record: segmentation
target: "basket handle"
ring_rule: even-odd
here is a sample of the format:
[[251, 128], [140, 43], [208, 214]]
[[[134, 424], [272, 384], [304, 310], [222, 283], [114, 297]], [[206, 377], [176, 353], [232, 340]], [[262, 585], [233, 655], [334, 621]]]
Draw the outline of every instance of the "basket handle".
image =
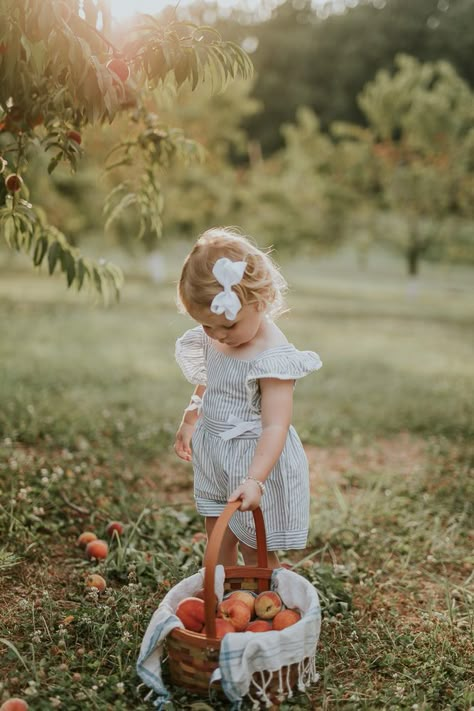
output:
[[[225, 531], [232, 516], [240, 507], [241, 501], [229, 502], [217, 520], [209, 540], [204, 563], [205, 567], [204, 590], [206, 636], [216, 638], [215, 615], [215, 570]], [[257, 559], [259, 568], [268, 568], [265, 526], [262, 511], [258, 506], [253, 512], [256, 531], [257, 545]]]

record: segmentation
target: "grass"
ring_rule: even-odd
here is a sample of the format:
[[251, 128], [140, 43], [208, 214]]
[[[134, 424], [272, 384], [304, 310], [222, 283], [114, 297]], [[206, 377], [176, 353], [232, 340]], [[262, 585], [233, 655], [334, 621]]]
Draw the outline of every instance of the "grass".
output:
[[[473, 526], [473, 303], [472, 273], [431, 267], [422, 277], [417, 295], [389, 261], [378, 262], [366, 273], [357, 273], [344, 256], [311, 264], [297, 259], [287, 264], [284, 272], [295, 285], [290, 301], [292, 313], [281, 321], [284, 330], [297, 347], [319, 351], [325, 368], [296, 387], [294, 421], [306, 445], [312, 472], [312, 523], [307, 550], [287, 559], [319, 589], [324, 617], [317, 663], [322, 680], [306, 694], [298, 694], [281, 707], [285, 709], [470, 709], [474, 704]], [[66, 292], [61, 281], [30, 273], [19, 260], [0, 273], [1, 362], [0, 403], [0, 701], [12, 695], [27, 697], [32, 709], [150, 709], [134, 668], [141, 638], [153, 611], [169, 587], [199, 568], [204, 548], [190, 539], [203, 526], [192, 505], [190, 468], [172, 457], [174, 429], [190, 390], [173, 361], [174, 339], [191, 323], [175, 312], [173, 286], [179, 260], [170, 252], [166, 282], [154, 285], [140, 269], [133, 270], [120, 304], [104, 309], [83, 296]], [[112, 540], [108, 560], [93, 565], [75, 543], [80, 532], [92, 528], [101, 538], [110, 519], [121, 519], [126, 525], [124, 536]], [[225, 706], [174, 689], [174, 709], [218, 709]], [[101, 596], [84, 591], [84, 578], [94, 570], [106, 577], [108, 588]]]

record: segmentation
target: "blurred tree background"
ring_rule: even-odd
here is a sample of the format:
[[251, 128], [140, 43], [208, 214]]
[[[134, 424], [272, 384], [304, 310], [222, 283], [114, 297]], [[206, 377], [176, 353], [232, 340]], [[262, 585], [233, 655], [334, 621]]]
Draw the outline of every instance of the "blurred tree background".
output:
[[[220, 32], [250, 52], [257, 73], [254, 80], [210, 100], [206, 107], [193, 104], [193, 116], [186, 109], [179, 114], [190, 133], [203, 137], [212, 158], [205, 164], [174, 175], [167, 190], [173, 197], [165, 211], [166, 230], [193, 235], [210, 224], [239, 224], [263, 242], [282, 249], [328, 251], [349, 243], [363, 256], [376, 244], [400, 254], [410, 275], [417, 275], [422, 259], [468, 262], [474, 258], [473, 208], [474, 118], [472, 61], [474, 5], [467, 0], [403, 0], [313, 3], [308, 0], [288, 0], [276, 6], [269, 17], [236, 9], [224, 18], [218, 4], [196, 3], [188, 11], [195, 22], [214, 21]], [[209, 129], [213, 125], [220, 126], [218, 135]]]
[[367, 119], [357, 100], [359, 93], [380, 69], [394, 70], [396, 54], [403, 53], [416, 57], [421, 63], [443, 60], [451, 63], [461, 77], [472, 87], [474, 80], [472, 57], [474, 48], [472, 28], [474, 20], [474, 6], [470, 0], [354, 0], [313, 3], [309, 0], [288, 0], [277, 7], [270, 19], [260, 24], [246, 24], [242, 18], [222, 23], [223, 28], [243, 40], [247, 37], [255, 38], [256, 49], [252, 56], [257, 74], [255, 96], [263, 102], [266, 110], [248, 121], [249, 135], [261, 141], [265, 153], [272, 152], [283, 144], [278, 126], [293, 119], [298, 106], [307, 104], [320, 118], [323, 127], [326, 131], [332, 122], [341, 120], [365, 126]]
[[[358, 250], [363, 260], [371, 245], [378, 244], [403, 256], [408, 274], [417, 275], [422, 259], [468, 261], [474, 259], [474, 234], [472, 221], [474, 113], [472, 68], [474, 4], [468, 0], [392, 0], [313, 2], [309, 0], [288, 0], [277, 5], [263, 22], [258, 14], [234, 10], [230, 17], [220, 17], [218, 5], [196, 4], [191, 13], [195, 21], [212, 20], [223, 34], [232, 37], [250, 52], [257, 73], [249, 96], [258, 103], [248, 112], [241, 101], [235, 108], [247, 137], [247, 154], [230, 149], [235, 171], [225, 182], [233, 197], [214, 195], [215, 222], [222, 222], [220, 207], [224, 206], [227, 222], [240, 224], [266, 242], [283, 249], [334, 250], [347, 242]], [[211, 105], [209, 115], [218, 110]]]
[[[149, 89], [149, 110], [160, 125], [173, 125], [198, 142], [188, 161], [170, 160], [159, 168], [159, 188], [149, 206], [159, 217], [144, 225], [133, 201], [121, 200], [119, 184], [138, 186], [144, 174], [138, 161], [121, 162], [116, 153], [106, 158], [112, 147], [137, 130], [137, 110], [126, 111], [105, 127], [91, 126], [84, 131], [84, 155], [74, 176], [63, 164], [48, 178], [39, 158], [30, 168], [29, 182], [33, 199], [47, 211], [51, 220], [76, 246], [88, 237], [101, 241], [105, 226], [106, 239], [136, 253], [138, 234], [147, 252], [156, 249], [156, 220], [164, 240], [193, 237], [211, 224], [239, 224], [261, 242], [282, 249], [322, 252], [348, 244], [358, 252], [362, 263], [373, 244], [401, 255], [408, 274], [417, 275], [422, 259], [470, 262], [474, 259], [473, 203], [474, 121], [473, 85], [474, 5], [471, 0], [338, 0], [327, 2], [287, 0], [250, 6], [236, 3], [230, 9], [214, 2], [198, 2], [167, 9], [157, 16], [159, 22], [185, 21], [215, 27], [223, 38], [234, 42], [250, 55], [255, 68], [254, 79], [234, 81], [224, 90], [215, 94], [209, 81], [191, 89], [192, 78], [178, 82], [167, 79]], [[113, 190], [121, 209], [106, 197]], [[124, 30], [118, 25], [114, 31], [117, 36]]]

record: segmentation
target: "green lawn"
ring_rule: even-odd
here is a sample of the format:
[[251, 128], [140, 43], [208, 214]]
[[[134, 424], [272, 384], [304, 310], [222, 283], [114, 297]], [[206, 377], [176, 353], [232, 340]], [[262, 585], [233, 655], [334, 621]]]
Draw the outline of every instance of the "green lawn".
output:
[[[298, 694], [281, 709], [470, 709], [474, 702], [472, 682], [473, 634], [473, 503], [474, 282], [468, 270], [429, 266], [415, 288], [403, 277], [401, 264], [377, 256], [366, 272], [356, 271], [348, 254], [319, 260], [298, 258], [283, 265], [291, 285], [290, 310], [280, 325], [297, 348], [318, 350], [325, 367], [296, 386], [294, 422], [307, 448], [312, 465], [313, 517], [308, 549], [288, 560], [319, 589], [324, 615], [318, 664], [321, 680], [308, 695]], [[203, 526], [192, 505], [190, 468], [172, 457], [173, 434], [191, 390], [173, 361], [174, 341], [192, 322], [176, 312], [174, 288], [184, 247], [168, 253], [166, 281], [154, 285], [141, 265], [131, 264], [121, 302], [106, 309], [85, 294], [67, 293], [61, 279], [35, 274], [15, 259], [9, 269], [0, 261], [0, 625], [0, 701], [11, 695], [28, 697], [32, 709], [149, 709], [134, 670], [140, 639], [152, 613], [166, 590], [201, 565], [202, 544], [189, 541]], [[112, 541], [108, 560], [97, 565], [85, 560], [75, 541], [81, 530], [92, 529], [102, 538], [107, 521], [118, 518], [127, 525], [121, 541]], [[108, 589], [98, 600], [84, 594], [84, 576], [94, 570], [107, 578]], [[182, 691], [174, 691], [174, 709], [222, 708], [217, 702], [206, 705]]]
[[[391, 273], [361, 275], [339, 269], [332, 277], [324, 263], [312, 265], [301, 261], [288, 266], [287, 273], [293, 288], [289, 297], [290, 313], [281, 318], [281, 326], [298, 348], [318, 350], [325, 365], [321, 371], [296, 389], [295, 422], [305, 441], [323, 444], [355, 436], [369, 437], [407, 430], [422, 434], [471, 435], [473, 431], [472, 409], [474, 334], [474, 288], [468, 282], [459, 284], [454, 271], [450, 279], [425, 280], [416, 298], [408, 293], [406, 280]], [[171, 436], [190, 389], [173, 361], [174, 340], [193, 323], [176, 312], [174, 286], [179, 270], [177, 259], [170, 258], [169, 275], [164, 284], [154, 285], [141, 274], [129, 279], [120, 304], [105, 309], [81, 295], [66, 293], [60, 279], [51, 280], [28, 272], [1, 275], [0, 290], [2, 323], [0, 399], [3, 404], [0, 423], [6, 434], [27, 442], [51, 436], [57, 444], [68, 446], [80, 435], [92, 441], [113, 422], [127, 423], [126, 446], [143, 452], [148, 445], [152, 454], [158, 431], [165, 431]]]

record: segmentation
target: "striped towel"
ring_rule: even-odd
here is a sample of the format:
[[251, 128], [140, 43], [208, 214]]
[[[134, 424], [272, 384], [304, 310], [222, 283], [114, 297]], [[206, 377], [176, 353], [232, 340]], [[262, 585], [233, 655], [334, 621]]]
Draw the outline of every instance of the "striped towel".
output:
[[[286, 606], [300, 610], [302, 617], [297, 623], [283, 630], [260, 633], [246, 632], [226, 635], [221, 642], [219, 665], [211, 678], [210, 691], [213, 683], [220, 681], [225, 694], [229, 700], [231, 711], [240, 709], [243, 697], [247, 695], [254, 703], [255, 708], [272, 705], [266, 691], [274, 672], [278, 673], [278, 691], [282, 700], [292, 696], [288, 674], [281, 671], [282, 667], [298, 663], [298, 689], [302, 691], [319, 678], [315, 668], [315, 655], [320, 632], [321, 616], [318, 594], [313, 586], [304, 578], [291, 571], [280, 568], [272, 572], [271, 589], [277, 592]], [[197, 592], [204, 585], [204, 569], [197, 574], [185, 579], [169, 591], [155, 612], [144, 635], [137, 664], [137, 673], [151, 690], [147, 696], [146, 701], [156, 694], [153, 705], [160, 710], [171, 697], [162, 680], [161, 661], [165, 637], [175, 627], [184, 627], [174, 613], [180, 600]], [[218, 600], [222, 600], [224, 583], [224, 567], [219, 565], [216, 569], [215, 590]], [[252, 693], [248, 692], [253, 677]]]

